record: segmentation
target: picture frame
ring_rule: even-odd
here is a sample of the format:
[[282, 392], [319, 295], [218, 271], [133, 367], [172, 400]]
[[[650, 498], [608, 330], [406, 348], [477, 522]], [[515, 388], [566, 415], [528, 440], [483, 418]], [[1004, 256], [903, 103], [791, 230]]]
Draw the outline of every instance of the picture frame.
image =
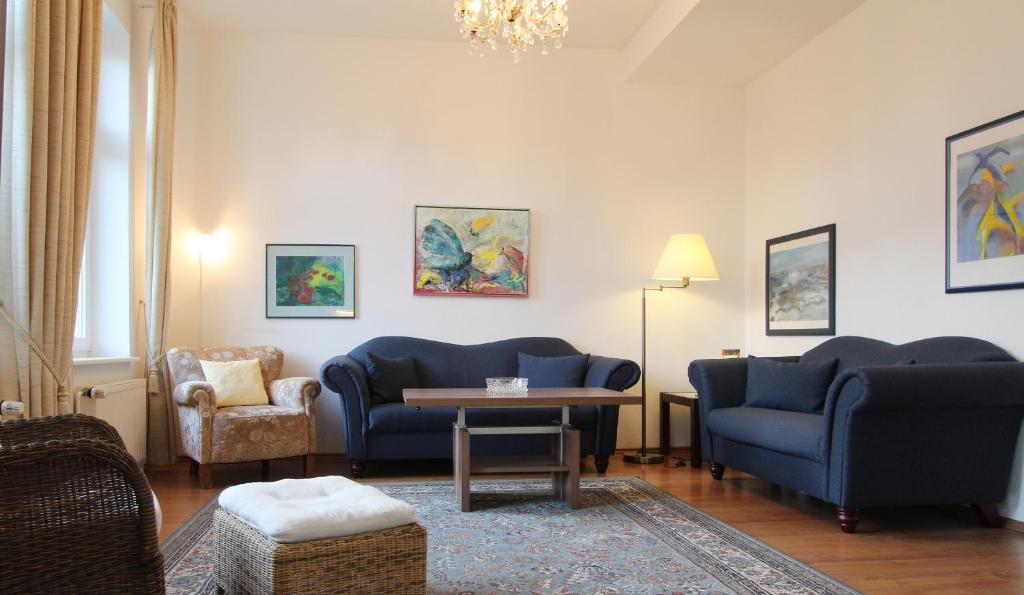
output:
[[350, 244], [266, 244], [265, 298], [265, 318], [327, 318], [350, 319], [355, 318], [356, 308], [355, 246]]
[[527, 208], [507, 208], [418, 205], [414, 207], [414, 242], [413, 295], [499, 297], [529, 297], [531, 211]]
[[765, 327], [767, 336], [832, 336], [836, 334], [836, 224], [831, 224], [767, 240], [765, 255]]
[[945, 290], [947, 294], [1024, 288], [1024, 110], [953, 135], [946, 138], [945, 171]]

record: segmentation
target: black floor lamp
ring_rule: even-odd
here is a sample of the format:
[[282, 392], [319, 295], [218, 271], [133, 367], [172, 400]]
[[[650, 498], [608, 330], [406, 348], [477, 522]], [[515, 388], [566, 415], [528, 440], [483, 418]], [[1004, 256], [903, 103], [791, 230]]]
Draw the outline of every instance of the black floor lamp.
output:
[[[652, 454], [647, 453], [646, 436], [647, 419], [646, 410], [647, 401], [646, 386], [646, 309], [647, 293], [653, 291], [661, 292], [667, 289], [686, 289], [692, 281], [713, 281], [719, 279], [717, 270], [704, 238], [701, 234], [676, 234], [671, 236], [655, 269], [652, 278], [659, 281], [679, 281], [679, 285], [662, 285], [652, 288], [643, 287], [642, 298], [642, 323], [641, 380], [642, 414], [642, 442], [640, 452], [624, 453], [624, 461], [628, 463], [641, 464], [659, 464], [664, 462], [666, 453]], [[699, 440], [699, 436], [691, 439]]]

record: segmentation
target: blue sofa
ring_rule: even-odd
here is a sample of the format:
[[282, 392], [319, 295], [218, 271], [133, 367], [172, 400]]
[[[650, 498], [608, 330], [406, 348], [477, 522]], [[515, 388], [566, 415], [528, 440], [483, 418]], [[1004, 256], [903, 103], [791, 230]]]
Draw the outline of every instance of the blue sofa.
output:
[[[463, 388], [484, 387], [486, 377], [517, 376], [519, 352], [544, 357], [579, 355], [578, 351], [565, 341], [557, 338], [520, 338], [476, 345], [458, 345], [415, 338], [390, 336], [375, 338], [357, 347], [348, 354], [332, 358], [323, 364], [320, 373], [324, 386], [340, 395], [346, 448], [354, 478], [363, 475], [365, 462], [370, 460], [441, 459], [452, 457], [452, 427], [457, 416], [454, 408], [417, 409], [398, 403], [385, 403], [371, 407], [367, 379], [368, 353], [389, 358], [412, 357], [415, 361], [420, 388]], [[569, 421], [581, 432], [581, 456], [594, 455], [596, 470], [604, 472], [616, 444], [618, 406], [581, 406], [573, 408]], [[602, 387], [623, 392], [639, 380], [640, 369], [633, 361], [590, 355], [584, 383], [588, 387]], [[501, 426], [546, 424], [560, 419], [559, 408], [471, 409], [466, 414], [470, 424]], [[473, 453], [482, 455], [517, 454], [544, 454], [550, 447], [549, 437], [544, 435], [483, 435], [471, 437]]]
[[995, 505], [1005, 499], [1015, 446], [1024, 414], [1024, 364], [991, 343], [966, 337], [940, 337], [899, 345], [858, 337], [839, 337], [827, 341], [798, 357], [772, 358], [783, 361], [839, 361], [822, 412], [804, 413], [744, 406], [748, 359], [693, 361], [689, 368], [689, 379], [697, 391], [703, 424], [702, 445], [714, 478], [720, 481], [727, 465], [837, 505], [838, 521], [843, 532], [855, 531], [860, 507], [881, 506], [971, 504], [987, 524], [1000, 522]]

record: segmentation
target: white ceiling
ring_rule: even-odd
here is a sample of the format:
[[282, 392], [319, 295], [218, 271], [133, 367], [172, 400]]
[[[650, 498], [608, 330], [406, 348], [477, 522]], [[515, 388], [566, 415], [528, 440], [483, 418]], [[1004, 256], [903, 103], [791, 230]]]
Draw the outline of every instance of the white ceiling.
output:
[[[623, 51], [625, 78], [630, 82], [712, 84], [734, 86], [746, 85], [862, 4], [866, 0], [569, 0], [570, 29], [565, 40], [566, 47]], [[462, 42], [453, 16], [454, 0], [179, 0], [179, 10], [184, 20], [205, 29], [249, 32], [451, 42]]]
[[[461, 37], [454, 16], [454, 0], [179, 0], [179, 9], [184, 17], [193, 19], [205, 29], [254, 32], [436, 41], [460, 41]], [[565, 47], [618, 50], [624, 46], [658, 6], [662, 0], [575, 0], [569, 3], [570, 30], [565, 39]]]

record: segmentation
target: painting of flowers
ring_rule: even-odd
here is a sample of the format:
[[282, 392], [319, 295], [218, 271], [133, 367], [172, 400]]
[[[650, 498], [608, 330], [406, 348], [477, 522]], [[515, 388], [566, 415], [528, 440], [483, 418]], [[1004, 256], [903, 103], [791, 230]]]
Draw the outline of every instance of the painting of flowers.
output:
[[1024, 122], [1022, 112], [947, 138], [947, 292], [970, 291], [1024, 287], [1024, 168]]
[[414, 293], [420, 295], [527, 296], [528, 290], [530, 211], [526, 209], [505, 209], [417, 206], [415, 210], [415, 246]]
[[334, 317], [349, 318], [354, 317], [354, 280], [353, 275], [354, 247], [343, 245], [275, 245], [267, 245], [267, 317]]
[[835, 335], [835, 224], [768, 240], [766, 246], [766, 335]]

